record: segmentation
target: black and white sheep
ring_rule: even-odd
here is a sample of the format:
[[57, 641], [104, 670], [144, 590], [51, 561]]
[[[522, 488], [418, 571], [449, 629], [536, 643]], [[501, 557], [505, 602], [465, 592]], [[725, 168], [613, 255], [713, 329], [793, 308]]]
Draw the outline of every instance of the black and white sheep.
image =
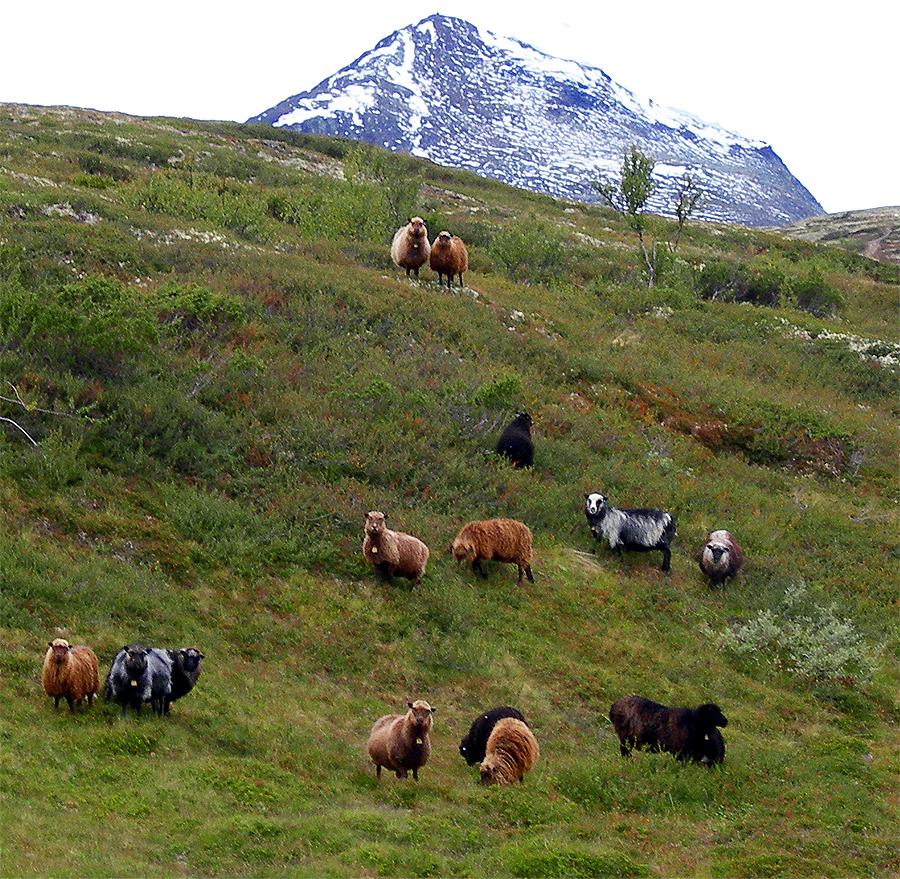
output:
[[700, 555], [699, 564], [701, 571], [708, 577], [711, 587], [724, 586], [729, 577], [734, 578], [742, 567], [744, 562], [743, 550], [731, 533], [726, 530], [715, 530], [708, 535]]
[[459, 753], [470, 766], [481, 762], [485, 757], [487, 741], [496, 723], [503, 718], [510, 717], [525, 722], [525, 718], [517, 709], [510, 706], [499, 706], [479, 715], [473, 722], [468, 733], [461, 741], [459, 747]]
[[533, 420], [529, 413], [519, 411], [500, 436], [496, 446], [496, 453], [506, 458], [517, 468], [530, 468], [533, 464], [534, 449], [531, 431]]
[[115, 656], [105, 679], [104, 690], [104, 700], [115, 702], [121, 706], [121, 715], [125, 716], [127, 706], [139, 714], [142, 703], [149, 702], [155, 714], [162, 715], [166, 698], [171, 694], [171, 674], [172, 662], [167, 653], [137, 644], [123, 646]]
[[724, 738], [716, 727], [727, 727], [728, 721], [718, 706], [712, 703], [703, 704], [696, 708], [670, 708], [640, 696], [629, 696], [617, 700], [611, 707], [609, 716], [620, 742], [620, 754], [630, 756], [632, 748], [672, 753], [680, 760], [689, 760], [711, 766], [722, 762], [725, 754]]
[[646, 551], [659, 550], [663, 553], [662, 571], [669, 572], [671, 555], [670, 545], [676, 534], [676, 522], [670, 513], [654, 508], [620, 509], [610, 505], [603, 495], [595, 492], [585, 495], [585, 514], [592, 533], [596, 540], [608, 542], [610, 549], [618, 551], [621, 555], [623, 550]]

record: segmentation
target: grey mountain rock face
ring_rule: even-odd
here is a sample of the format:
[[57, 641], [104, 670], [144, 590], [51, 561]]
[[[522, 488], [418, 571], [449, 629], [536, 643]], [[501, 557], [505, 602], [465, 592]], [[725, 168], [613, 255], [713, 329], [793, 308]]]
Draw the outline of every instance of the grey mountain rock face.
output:
[[463, 168], [521, 187], [573, 200], [597, 201], [591, 182], [601, 177], [617, 178], [623, 152], [634, 142], [656, 161], [654, 176], [659, 184], [651, 202], [652, 211], [671, 214], [674, 182], [686, 171], [696, 176], [708, 195], [699, 217], [756, 226], [782, 225], [823, 212], [818, 202], [790, 172], [770, 146], [637, 97], [599, 69], [547, 55], [526, 44], [482, 30], [460, 19], [436, 15], [387, 36], [377, 46], [309, 91], [293, 96], [250, 120], [308, 132], [344, 136], [424, 157], [442, 165]]

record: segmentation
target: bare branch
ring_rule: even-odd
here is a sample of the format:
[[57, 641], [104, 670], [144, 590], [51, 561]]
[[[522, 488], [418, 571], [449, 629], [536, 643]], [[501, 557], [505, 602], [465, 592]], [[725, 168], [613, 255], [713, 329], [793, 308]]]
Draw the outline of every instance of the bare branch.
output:
[[4, 417], [0, 416], [0, 422], [6, 423], [11, 425], [23, 434], [32, 445], [37, 448], [38, 444], [33, 438], [24, 428], [11, 418]]

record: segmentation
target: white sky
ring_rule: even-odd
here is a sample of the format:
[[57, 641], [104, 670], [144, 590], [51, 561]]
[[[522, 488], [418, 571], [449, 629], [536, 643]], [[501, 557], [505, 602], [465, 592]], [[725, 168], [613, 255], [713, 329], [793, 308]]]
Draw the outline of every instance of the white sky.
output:
[[673, 0], [559, 0], [542, 4], [501, 0], [435, 0], [436, 6], [380, 0], [363, 3], [284, 3], [262, 0], [243, 5], [197, 0], [135, 2], [10, 0], [2, 10], [4, 39], [0, 57], [0, 101], [70, 105], [134, 113], [243, 121], [287, 97], [306, 90], [361, 55], [387, 34], [436, 12], [460, 17], [503, 35], [516, 37], [546, 52], [602, 68], [625, 87], [750, 137], [766, 140], [828, 212], [900, 204], [900, 100], [900, 2], [892, 0], [832, 4], [819, 0], [752, 0], [748, 2]]

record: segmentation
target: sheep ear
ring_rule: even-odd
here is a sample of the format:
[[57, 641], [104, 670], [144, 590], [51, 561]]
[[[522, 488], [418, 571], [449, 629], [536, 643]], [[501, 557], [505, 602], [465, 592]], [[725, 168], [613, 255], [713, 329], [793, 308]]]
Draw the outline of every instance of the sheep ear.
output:
[[411, 217], [408, 217], [407, 222], [407, 224], [410, 224], [412, 221]]
[[413, 702], [408, 700], [407, 703], [408, 706], [411, 710], [413, 707]]
[[53, 642], [52, 641], [48, 641], [48, 647], [52, 647], [53, 646]]
[[436, 707], [432, 706], [430, 709], [432, 716], [436, 711]]

